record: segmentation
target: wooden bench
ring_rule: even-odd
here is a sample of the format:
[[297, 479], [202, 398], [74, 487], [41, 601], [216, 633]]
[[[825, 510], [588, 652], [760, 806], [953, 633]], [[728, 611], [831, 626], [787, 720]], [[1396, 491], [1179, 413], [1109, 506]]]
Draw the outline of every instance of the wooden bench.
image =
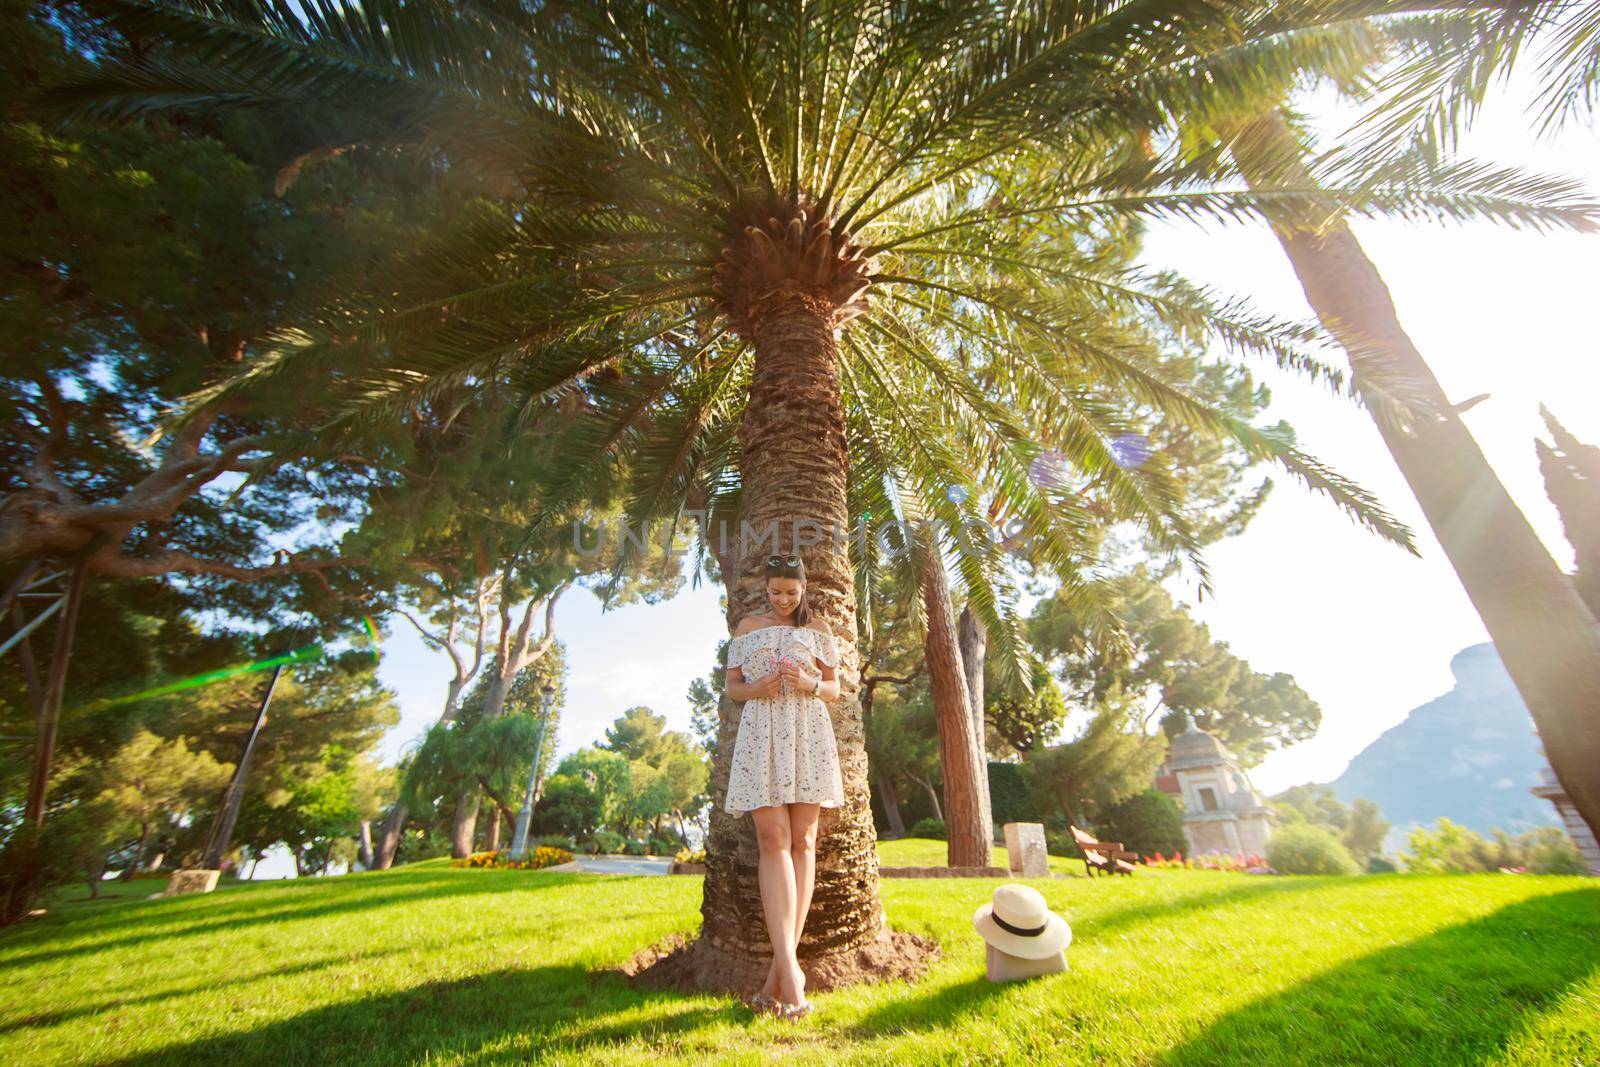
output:
[[1071, 831], [1077, 844], [1083, 853], [1087, 874], [1091, 876], [1097, 871], [1107, 874], [1132, 875], [1137, 854], [1123, 849], [1122, 843], [1098, 841], [1075, 826], [1070, 826]]

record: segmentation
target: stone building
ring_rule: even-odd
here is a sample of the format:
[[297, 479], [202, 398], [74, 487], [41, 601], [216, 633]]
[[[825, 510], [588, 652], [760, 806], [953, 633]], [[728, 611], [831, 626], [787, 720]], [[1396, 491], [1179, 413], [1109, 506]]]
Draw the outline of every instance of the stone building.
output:
[[1157, 769], [1154, 785], [1175, 800], [1183, 810], [1184, 829], [1191, 854], [1218, 852], [1233, 854], [1264, 853], [1274, 825], [1274, 812], [1249, 781], [1236, 759], [1216, 737], [1198, 729], [1191, 718], [1185, 715], [1187, 730], [1171, 739], [1166, 761]]
[[1534, 795], [1549, 801], [1555, 808], [1566, 830], [1584, 861], [1595, 875], [1600, 875], [1600, 845], [1547, 764], [1541, 770], [1539, 783], [1530, 790]]

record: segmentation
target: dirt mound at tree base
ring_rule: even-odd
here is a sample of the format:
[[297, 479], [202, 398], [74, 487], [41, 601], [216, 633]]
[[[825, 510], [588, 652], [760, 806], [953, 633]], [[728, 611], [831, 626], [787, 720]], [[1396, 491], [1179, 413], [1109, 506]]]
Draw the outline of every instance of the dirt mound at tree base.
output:
[[[646, 987], [687, 992], [719, 992], [744, 997], [756, 992], [766, 979], [770, 958], [740, 958], [682, 934], [676, 934], [641, 951], [619, 969], [633, 982]], [[801, 960], [808, 994], [833, 991], [864, 982], [917, 979], [941, 952], [935, 940], [907, 932], [889, 931], [879, 940], [850, 950]]]

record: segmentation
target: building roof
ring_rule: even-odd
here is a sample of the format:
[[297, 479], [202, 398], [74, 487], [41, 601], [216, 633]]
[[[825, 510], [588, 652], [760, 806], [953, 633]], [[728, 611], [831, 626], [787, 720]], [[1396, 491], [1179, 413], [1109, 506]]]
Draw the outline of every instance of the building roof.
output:
[[1233, 766], [1235, 762], [1232, 755], [1218, 739], [1198, 728], [1189, 714], [1185, 713], [1186, 731], [1170, 739], [1167, 761], [1168, 768], [1173, 770], [1201, 766], [1223, 764]]

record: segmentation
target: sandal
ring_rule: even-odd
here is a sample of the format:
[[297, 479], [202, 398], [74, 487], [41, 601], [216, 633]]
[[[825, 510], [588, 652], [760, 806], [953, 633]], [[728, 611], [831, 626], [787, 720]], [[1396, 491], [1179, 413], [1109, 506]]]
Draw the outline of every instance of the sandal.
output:
[[766, 1014], [775, 1014], [778, 1007], [778, 1001], [773, 997], [762, 992], [758, 992], [746, 1002], [750, 1008], [759, 1013]]
[[776, 1001], [776, 1013], [779, 1018], [786, 1020], [799, 1020], [812, 1012], [814, 1005], [810, 1000], [803, 1000], [797, 1004], [788, 1004]]

